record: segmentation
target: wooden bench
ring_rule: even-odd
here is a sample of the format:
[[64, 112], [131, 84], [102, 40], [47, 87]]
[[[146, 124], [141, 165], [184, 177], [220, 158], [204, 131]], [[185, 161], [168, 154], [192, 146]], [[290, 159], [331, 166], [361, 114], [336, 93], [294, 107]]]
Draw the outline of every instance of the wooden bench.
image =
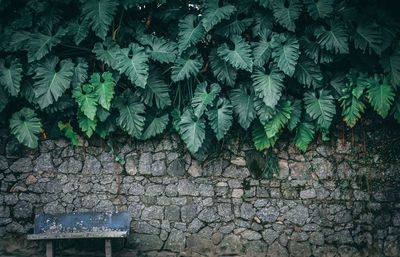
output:
[[127, 212], [104, 213], [90, 212], [86, 212], [84, 213], [72, 213], [49, 215], [51, 214], [40, 214], [35, 217], [34, 226], [34, 233], [27, 236], [27, 240], [46, 240], [46, 257], [54, 257], [54, 253], [53, 240], [88, 238], [105, 238], [105, 257], [111, 257], [112, 255], [111, 238], [126, 238], [129, 234], [131, 219], [131, 215]]

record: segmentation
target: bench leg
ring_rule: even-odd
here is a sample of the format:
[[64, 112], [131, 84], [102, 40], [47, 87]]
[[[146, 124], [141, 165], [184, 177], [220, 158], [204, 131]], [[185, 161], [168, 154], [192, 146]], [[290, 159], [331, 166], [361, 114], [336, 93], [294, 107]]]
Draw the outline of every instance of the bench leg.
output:
[[105, 257], [112, 257], [112, 252], [111, 239], [105, 239]]
[[53, 241], [47, 241], [46, 244], [46, 257], [54, 257]]

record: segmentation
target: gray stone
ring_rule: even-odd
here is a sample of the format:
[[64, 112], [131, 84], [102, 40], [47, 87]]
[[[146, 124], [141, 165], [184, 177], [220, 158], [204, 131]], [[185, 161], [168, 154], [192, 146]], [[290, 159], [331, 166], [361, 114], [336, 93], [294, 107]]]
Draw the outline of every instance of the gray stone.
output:
[[291, 209], [285, 214], [285, 218], [291, 222], [298, 225], [303, 225], [306, 223], [309, 216], [308, 210], [305, 206], [301, 205], [297, 205], [297, 206]]
[[131, 248], [138, 249], [145, 252], [154, 250], [155, 251], [161, 250], [163, 243], [159, 236], [155, 235], [142, 234], [138, 234], [132, 233], [128, 238], [127, 248]]
[[198, 219], [196, 218], [194, 218], [192, 222], [189, 224], [188, 228], [188, 232], [193, 233], [197, 233], [203, 226], [204, 228], [204, 223]]
[[345, 229], [346, 230], [343, 230], [336, 232], [333, 234], [325, 237], [325, 241], [330, 244], [335, 243], [344, 244], [348, 244], [353, 243], [353, 240], [351, 234], [349, 230]]
[[211, 239], [201, 235], [193, 234], [187, 238], [187, 248], [191, 250], [190, 251], [204, 255], [203, 254], [209, 255], [212, 251], [212, 249], [213, 243]]
[[200, 184], [198, 189], [200, 196], [208, 197], [213, 196], [214, 196], [214, 189], [212, 185], [206, 184]]
[[[268, 249], [267, 257], [288, 257], [289, 255], [286, 249], [286, 248], [279, 244], [279, 242], [275, 241]], [[306, 257], [305, 255], [304, 257]]]
[[160, 185], [157, 184], [148, 186], [147, 187], [145, 194], [147, 196], [161, 196], [163, 193], [164, 189], [163, 185]]
[[218, 253], [223, 256], [226, 255], [231, 256], [235, 256], [234, 254], [241, 256], [243, 244], [239, 236], [235, 235], [229, 235], [225, 237], [218, 246]]
[[31, 203], [26, 201], [20, 201], [14, 206], [13, 210], [13, 214], [16, 219], [24, 219], [31, 218], [33, 213], [33, 208]]
[[181, 231], [176, 229], [172, 229], [166, 242], [165, 241], [164, 249], [169, 250], [175, 252], [181, 252], [185, 247], [186, 242], [186, 238], [184, 232]]
[[279, 236], [279, 232], [276, 231], [272, 229], [264, 229], [266, 230], [262, 231], [262, 236], [265, 242], [269, 245], [271, 245]]
[[154, 219], [162, 220], [163, 218], [163, 207], [159, 206], [151, 206], [149, 207], [145, 207], [142, 212], [141, 218], [144, 220], [156, 220]]
[[188, 170], [188, 174], [189, 174], [193, 177], [200, 177], [201, 175], [201, 168], [198, 162], [199, 161], [193, 160], [192, 160], [191, 164]]
[[139, 222], [134, 222], [132, 227], [134, 232], [144, 234], [160, 234], [160, 228], [155, 227], [146, 222], [142, 221], [137, 221]]
[[221, 218], [221, 220], [226, 221], [224, 222], [230, 221], [234, 219], [234, 214], [232, 209], [232, 205], [229, 203], [221, 203], [217, 205], [218, 214]]
[[3, 218], [9, 218], [10, 216], [10, 211], [9, 207], [5, 206], [0, 206], [0, 217]]
[[197, 206], [193, 204], [189, 204], [191, 205], [186, 205], [181, 207], [181, 217], [182, 221], [188, 223], [190, 222], [196, 217], [197, 213]]
[[302, 190], [300, 193], [300, 198], [305, 199], [311, 199], [316, 198], [316, 193], [315, 189], [311, 188], [312, 189]]
[[184, 175], [185, 173], [185, 165], [184, 160], [180, 159], [175, 159], [168, 165], [167, 172], [168, 174], [175, 177], [180, 177]]
[[345, 211], [341, 211], [337, 213], [336, 212], [335, 218], [335, 222], [340, 224], [343, 223], [347, 223], [351, 221], [352, 219], [352, 217], [350, 211], [349, 211], [343, 210]]
[[49, 214], [64, 213], [65, 211], [65, 207], [63, 207], [58, 201], [54, 201], [45, 205], [43, 209], [44, 209], [44, 212]]
[[139, 165], [139, 169], [138, 167], [139, 174], [146, 175], [151, 175], [152, 173], [151, 167], [152, 163], [152, 154], [147, 152], [140, 154]]
[[204, 209], [199, 213], [198, 218], [202, 221], [209, 223], [217, 221], [219, 218], [219, 216], [217, 214], [215, 209], [213, 208], [208, 207]]
[[224, 171], [222, 175], [225, 177], [234, 178], [245, 178], [250, 176], [250, 174], [249, 170], [245, 167], [238, 167], [235, 165], [229, 165]]
[[125, 159], [126, 161], [125, 166], [125, 170], [127, 174], [131, 176], [135, 176], [136, 175], [138, 171], [137, 167], [137, 163], [136, 158], [137, 160], [137, 155], [135, 154], [128, 154]]
[[333, 170], [332, 165], [327, 159], [323, 158], [314, 158], [311, 160], [311, 164], [316, 172], [317, 176], [321, 179], [326, 179], [332, 177], [333, 173]]
[[88, 155], [90, 156], [86, 156], [84, 164], [82, 171], [82, 173], [86, 173], [86, 174], [90, 173], [94, 173], [95, 174], [100, 172], [101, 170], [101, 164], [97, 159], [96, 157], [92, 156]]
[[276, 221], [279, 215], [279, 211], [274, 207], [266, 207], [256, 212], [258, 218], [263, 222], [272, 223]]
[[3, 156], [0, 155], [0, 170], [4, 170], [8, 169], [9, 166], [8, 163], [7, 159]]
[[46, 172], [54, 170], [53, 162], [50, 153], [42, 153], [36, 160], [36, 166], [35, 164], [34, 171], [37, 172]]
[[151, 169], [151, 174], [154, 176], [164, 176], [162, 175], [166, 174], [166, 166], [164, 161], [157, 161], [153, 163], [152, 162]]
[[255, 211], [252, 204], [244, 202], [241, 206], [240, 209], [240, 215], [243, 219], [248, 220], [252, 220], [255, 214]]
[[310, 245], [308, 242], [304, 242], [290, 241], [289, 244], [289, 248], [290, 256], [297, 257], [301, 257], [310, 256], [311, 254], [311, 250]]
[[310, 236], [310, 243], [316, 245], [323, 245], [324, 243], [324, 237], [323, 233], [319, 232], [312, 232]]
[[10, 170], [11, 170], [16, 173], [28, 173], [32, 171], [33, 171], [33, 167], [32, 160], [29, 158], [21, 158], [16, 161], [10, 166]]
[[58, 167], [58, 171], [61, 173], [68, 174], [72, 174], [81, 172], [82, 168], [82, 162], [75, 159], [76, 158], [71, 157], [66, 160], [67, 161], [62, 162], [60, 166]]
[[255, 231], [250, 230], [246, 230], [242, 232], [241, 235], [244, 239], [252, 241], [253, 240], [258, 240], [262, 238], [261, 234]]
[[183, 196], [187, 195], [192, 196], [198, 196], [199, 194], [198, 190], [195, 184], [190, 181], [186, 179], [184, 179], [179, 181], [177, 189], [178, 193]]
[[145, 191], [144, 192], [144, 188], [141, 184], [137, 183], [132, 183], [130, 187], [128, 192], [129, 192], [130, 195], [143, 195]]
[[165, 209], [165, 218], [166, 220], [175, 221], [180, 221], [180, 207], [178, 206], [166, 206]]

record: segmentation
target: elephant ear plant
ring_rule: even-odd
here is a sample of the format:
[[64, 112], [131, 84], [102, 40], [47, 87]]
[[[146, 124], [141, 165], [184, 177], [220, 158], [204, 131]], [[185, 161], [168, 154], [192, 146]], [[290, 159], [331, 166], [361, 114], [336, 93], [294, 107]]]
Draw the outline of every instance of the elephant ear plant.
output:
[[0, 5], [1, 20], [0, 25], [0, 121], [20, 143], [31, 148], [37, 148], [39, 137], [64, 135], [77, 145], [77, 136], [109, 138], [113, 133], [125, 133], [137, 140], [146, 140], [172, 130], [177, 132], [191, 153], [198, 156], [206, 154], [210, 147], [223, 140], [232, 131], [249, 132], [256, 148], [260, 151], [274, 146], [283, 133], [290, 136], [299, 150], [306, 151], [309, 145], [318, 135], [329, 136], [329, 132], [342, 120], [350, 127], [354, 127], [364, 117], [400, 120], [400, 62], [399, 25], [395, 6], [389, 1], [359, 0], [352, 1], [340, 0], [201, 0], [197, 1], [107, 0], [33, 0], [23, 1], [1, 0]]

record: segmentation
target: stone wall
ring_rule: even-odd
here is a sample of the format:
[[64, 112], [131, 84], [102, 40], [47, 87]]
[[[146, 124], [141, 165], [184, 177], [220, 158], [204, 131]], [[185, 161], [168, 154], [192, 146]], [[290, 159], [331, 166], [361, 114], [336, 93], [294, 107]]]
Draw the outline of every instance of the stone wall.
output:
[[[27, 152], [19, 157], [6, 157], [6, 153], [0, 156], [0, 237], [11, 238], [31, 232], [34, 215], [41, 212], [52, 213], [79, 211], [107, 211], [128, 210], [133, 217], [132, 232], [126, 246], [154, 257], [158, 251], [163, 251], [162, 256], [190, 256], [340, 256], [400, 256], [399, 242], [400, 238], [399, 163], [383, 163], [379, 155], [366, 156], [353, 153], [350, 143], [321, 144], [302, 155], [290, 145], [281, 144], [276, 150], [280, 172], [271, 178], [256, 179], [249, 169], [253, 165], [262, 163], [265, 158], [254, 151], [251, 146], [233, 139], [226, 143], [222, 156], [202, 163], [195, 160], [182, 150], [176, 137], [170, 135], [160, 140], [136, 143], [129, 140], [119, 139], [119, 148], [112, 151], [104, 145], [85, 142], [80, 147], [74, 148], [65, 141], [42, 141], [39, 151]], [[122, 164], [115, 161], [116, 154], [126, 161]]]

